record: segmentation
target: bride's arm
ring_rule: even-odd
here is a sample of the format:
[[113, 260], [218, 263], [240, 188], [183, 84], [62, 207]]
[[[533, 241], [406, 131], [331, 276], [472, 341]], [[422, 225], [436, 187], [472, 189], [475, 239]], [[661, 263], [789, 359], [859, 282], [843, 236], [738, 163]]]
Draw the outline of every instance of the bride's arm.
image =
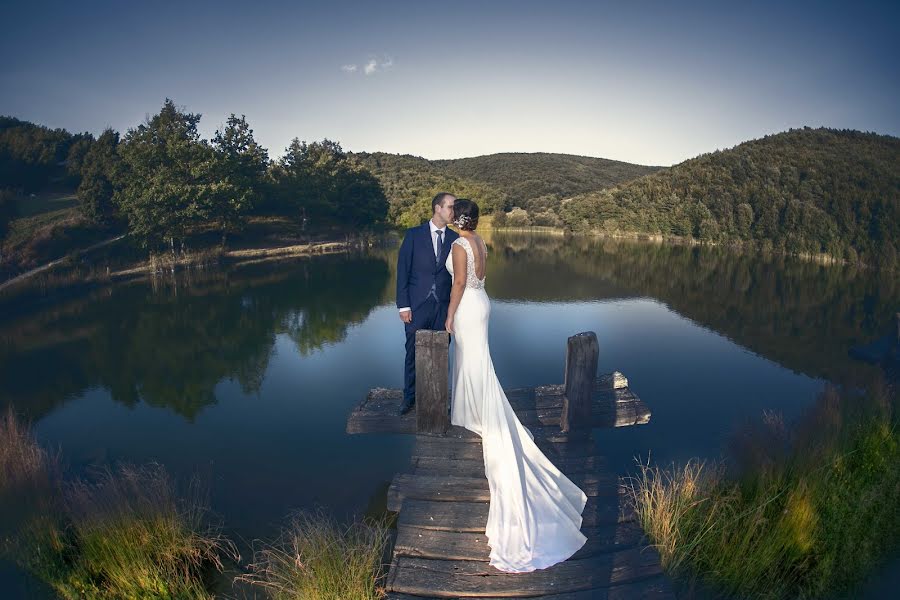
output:
[[445, 329], [452, 334], [453, 323], [455, 314], [465, 289], [467, 278], [467, 259], [465, 250], [458, 244], [453, 244], [451, 252], [454, 273], [447, 318], [445, 324]]

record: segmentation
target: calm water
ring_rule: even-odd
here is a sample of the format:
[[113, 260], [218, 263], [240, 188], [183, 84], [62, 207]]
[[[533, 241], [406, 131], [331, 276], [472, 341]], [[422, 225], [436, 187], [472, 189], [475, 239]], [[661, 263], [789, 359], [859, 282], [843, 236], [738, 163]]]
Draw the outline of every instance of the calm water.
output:
[[[395, 472], [406, 469], [412, 444], [410, 435], [345, 435], [346, 416], [372, 386], [402, 387], [403, 329], [393, 304], [396, 247], [363, 254], [320, 257], [249, 266], [171, 281], [121, 284], [0, 321], [0, 407], [11, 403], [31, 418], [39, 441], [58, 448], [71, 471], [80, 472], [92, 464], [162, 462], [179, 479], [198, 474], [209, 486], [212, 505], [234, 538], [272, 537], [291, 510], [322, 504], [340, 518], [383, 510], [387, 486]], [[766, 409], [779, 409], [788, 421], [811, 403], [826, 380], [856, 384], [869, 380], [876, 370], [847, 357], [848, 346], [884, 334], [900, 301], [900, 283], [864, 272], [800, 262], [740, 256], [720, 250], [530, 235], [494, 234], [489, 240], [487, 291], [493, 300], [491, 348], [499, 378], [508, 388], [562, 382], [566, 337], [580, 331], [595, 330], [600, 342], [600, 372], [621, 371], [654, 413], [648, 425], [603, 431], [598, 437], [614, 468], [624, 473], [633, 468], [633, 456], [648, 456], [660, 463], [721, 455], [734, 428]]]

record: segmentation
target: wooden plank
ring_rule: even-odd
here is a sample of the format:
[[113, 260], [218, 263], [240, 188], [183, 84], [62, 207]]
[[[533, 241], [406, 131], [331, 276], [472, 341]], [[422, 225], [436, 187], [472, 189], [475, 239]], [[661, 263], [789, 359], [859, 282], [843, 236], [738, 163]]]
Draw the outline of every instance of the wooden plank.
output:
[[[387, 494], [387, 510], [399, 513], [404, 499], [409, 498], [448, 502], [455, 501], [473, 501], [478, 502], [490, 500], [490, 492], [487, 479], [483, 477], [467, 477], [426, 475], [406, 473], [395, 474]], [[581, 473], [568, 477], [588, 496], [611, 496], [617, 494], [618, 476], [606, 473]]]
[[[566, 593], [534, 596], [528, 596], [529, 600], [677, 600], [670, 581], [665, 575], [657, 575], [645, 579], [605, 588], [596, 588]], [[385, 600], [437, 600], [436, 596], [425, 596], [413, 595], [397, 592], [388, 592]], [[499, 600], [497, 596], [489, 597], [482, 596], [480, 600]], [[456, 600], [468, 600], [473, 596], [455, 596]]]
[[402, 389], [372, 388], [368, 393], [365, 399], [352, 410], [347, 422], [346, 430], [347, 434], [366, 433], [415, 433], [416, 427], [415, 409], [402, 416], [397, 415], [402, 399]]
[[[619, 372], [600, 376], [594, 383], [591, 416], [592, 427], [617, 427], [648, 423], [650, 418], [650, 410], [636, 395], [627, 388], [627, 380]], [[416, 408], [399, 418], [396, 414], [402, 400], [402, 391], [397, 389], [373, 388], [362, 402], [351, 411], [346, 428], [347, 433], [416, 433]], [[561, 385], [547, 385], [534, 388], [520, 388], [505, 390], [510, 403], [523, 423], [532, 430], [541, 426], [559, 426], [565, 387]], [[462, 428], [451, 426], [448, 435], [455, 429], [457, 437]], [[469, 432], [463, 436], [470, 438], [477, 435]]]
[[[484, 532], [460, 532], [430, 529], [408, 526], [399, 526], [393, 555], [443, 559], [448, 560], [467, 560], [488, 561], [490, 550]], [[638, 522], [625, 522], [621, 523], [592, 527], [582, 527], [582, 532], [588, 539], [585, 544], [571, 559], [576, 559], [606, 552], [610, 552], [640, 545], [644, 540], [643, 532]]]
[[485, 562], [430, 559], [397, 556], [391, 566], [386, 585], [388, 590], [416, 595], [443, 598], [468, 597], [523, 597], [565, 593], [609, 587], [621, 584], [640, 581], [663, 573], [656, 552], [643, 552], [643, 548], [632, 548], [576, 560], [570, 559], [547, 568], [526, 573], [503, 573]]
[[[489, 502], [446, 502], [411, 499], [405, 499], [398, 517], [398, 526], [409, 526], [450, 531], [473, 532], [485, 532], [489, 506]], [[582, 513], [582, 527], [589, 527], [631, 521], [635, 518], [633, 512], [624, 501], [624, 492], [620, 491], [615, 497], [589, 497]]]
[[[412, 468], [416, 474], [467, 477], [485, 477], [484, 459], [464, 459], [448, 460], [442, 457], [412, 456], [411, 461]], [[607, 465], [605, 457], [593, 456], [555, 457], [547, 455], [553, 464], [567, 475], [591, 472], [605, 469]]]
[[[425, 456], [453, 456], [457, 458], [477, 458], [483, 455], [482, 445], [480, 437], [462, 439], [453, 437], [417, 435], [412, 455]], [[571, 436], [559, 434], [556, 427], [549, 427], [542, 426], [531, 429], [535, 443], [545, 455], [564, 455], [568, 456], [596, 454], [598, 452], [593, 440], [578, 438], [573, 440]]]

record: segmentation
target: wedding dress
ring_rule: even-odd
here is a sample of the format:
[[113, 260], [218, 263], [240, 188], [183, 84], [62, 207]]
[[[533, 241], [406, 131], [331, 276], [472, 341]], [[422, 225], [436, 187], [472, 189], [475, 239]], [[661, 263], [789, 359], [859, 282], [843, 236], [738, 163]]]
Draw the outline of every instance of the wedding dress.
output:
[[[453, 394], [451, 405], [451, 422], [481, 435], [486, 476], [489, 482], [490, 502], [486, 531], [490, 552], [490, 564], [504, 572], [527, 572], [548, 567], [568, 558], [586, 543], [586, 538], [580, 531], [583, 511], [587, 498], [584, 492], [554, 466], [534, 443], [532, 432], [522, 425], [511, 406], [496, 376], [489, 349], [488, 328], [490, 301], [484, 289], [484, 279], [477, 279], [473, 249], [465, 236], [452, 242], [461, 246], [467, 254], [466, 286], [454, 317], [453, 330], [454, 351]], [[452, 250], [445, 264], [453, 276]]]

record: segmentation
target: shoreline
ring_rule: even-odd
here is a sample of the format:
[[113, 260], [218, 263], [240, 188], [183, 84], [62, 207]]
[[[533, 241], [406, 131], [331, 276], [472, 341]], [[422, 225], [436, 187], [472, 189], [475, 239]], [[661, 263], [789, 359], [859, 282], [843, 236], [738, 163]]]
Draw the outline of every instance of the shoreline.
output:
[[222, 251], [219, 247], [191, 252], [178, 256], [173, 262], [169, 254], [153, 255], [146, 259], [115, 270], [97, 265], [88, 267], [86, 272], [82, 271], [54, 276], [54, 268], [68, 264], [78, 267], [76, 262], [84, 254], [96, 248], [110, 244], [123, 238], [122, 235], [87, 248], [78, 250], [0, 283], [0, 303], [14, 301], [19, 292], [35, 282], [34, 277], [42, 274], [49, 277], [50, 281], [44, 281], [42, 287], [45, 291], [52, 289], [53, 293], [45, 294], [48, 298], [59, 292], [85, 287], [126, 281], [205, 268], [211, 266], [241, 266], [308, 256], [321, 256], [346, 252], [361, 245], [359, 241], [342, 241], [332, 240], [274, 247], [247, 248]]
[[[734, 240], [722, 242], [701, 240], [691, 237], [676, 236], [635, 232], [608, 232], [597, 230], [592, 230], [588, 232], [569, 232], [562, 228], [546, 226], [530, 226], [528, 227], [501, 227], [491, 228], [494, 232], [542, 233], [563, 236], [567, 235], [593, 237], [608, 239], [627, 240], [665, 244], [689, 246], [708, 246], [745, 251], [749, 250], [760, 256], [781, 256], [797, 258], [808, 262], [812, 262], [827, 266], [854, 266], [848, 260], [825, 253], [812, 254], [808, 253], [790, 253], [785, 251], [767, 250], [758, 247], [757, 243], [752, 241]], [[872, 267], [861, 262], [855, 265], [864, 268]]]

